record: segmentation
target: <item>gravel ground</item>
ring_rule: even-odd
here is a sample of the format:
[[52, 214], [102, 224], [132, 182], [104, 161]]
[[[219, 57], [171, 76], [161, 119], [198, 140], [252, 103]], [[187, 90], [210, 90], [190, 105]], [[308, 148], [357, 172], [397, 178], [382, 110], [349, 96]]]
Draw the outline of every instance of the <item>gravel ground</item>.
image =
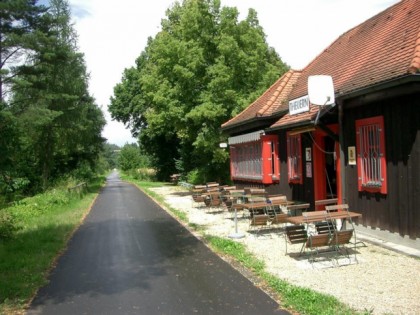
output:
[[[249, 229], [249, 219], [238, 213], [238, 232], [244, 234], [244, 238], [236, 240], [245, 244], [249, 251], [265, 261], [267, 271], [278, 277], [298, 286], [307, 288], [335, 296], [341, 301], [360, 311], [369, 311], [373, 314], [420, 314], [420, 260], [371, 244], [367, 243], [365, 247], [359, 246], [351, 254], [350, 259], [344, 256], [338, 259], [323, 255], [316, 259], [317, 261], [311, 264], [305, 255], [299, 257], [300, 245], [288, 245], [288, 255], [285, 255], [285, 241], [281, 228], [272, 229], [257, 234]], [[167, 186], [153, 190], [157, 193], [165, 197], [166, 202], [174, 208], [187, 213], [190, 222], [203, 226], [208, 234], [224, 237], [228, 237], [236, 231], [232, 214], [222, 208], [218, 209], [210, 209], [194, 204], [190, 195], [177, 186]]]

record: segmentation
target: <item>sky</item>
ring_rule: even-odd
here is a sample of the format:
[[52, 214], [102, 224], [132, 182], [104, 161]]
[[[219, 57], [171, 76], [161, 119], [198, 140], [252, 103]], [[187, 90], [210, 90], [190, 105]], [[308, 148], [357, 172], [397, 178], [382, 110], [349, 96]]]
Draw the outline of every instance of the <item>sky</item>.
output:
[[[135, 60], [146, 47], [148, 37], [154, 37], [160, 30], [160, 24], [165, 15], [166, 10], [173, 4], [174, 0], [155, 0], [151, 1], [131, 0], [106, 1], [102, 0], [68, 0], [71, 6], [75, 29], [79, 37], [78, 43], [80, 51], [84, 53], [87, 67], [90, 77], [90, 91], [103, 111], [107, 120], [103, 133], [108, 142], [122, 146], [136, 141], [122, 123], [112, 121], [107, 109], [114, 86], [120, 82], [124, 69], [134, 66]], [[245, 18], [250, 7], [257, 11], [259, 22], [265, 32], [268, 45], [275, 48], [282, 60], [294, 69], [302, 69], [343, 33], [396, 3], [400, 0], [221, 0], [222, 6], [236, 6], [240, 13], [240, 20]]]

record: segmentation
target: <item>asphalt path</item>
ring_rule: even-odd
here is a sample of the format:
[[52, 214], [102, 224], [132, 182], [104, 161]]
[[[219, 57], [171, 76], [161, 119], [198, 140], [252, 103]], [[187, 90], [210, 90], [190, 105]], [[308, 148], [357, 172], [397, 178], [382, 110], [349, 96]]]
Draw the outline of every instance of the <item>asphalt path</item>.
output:
[[226, 262], [212, 252], [200, 241], [145, 194], [132, 185], [121, 181], [116, 173], [112, 173], [84, 222], [69, 241], [67, 249], [57, 262], [57, 266], [50, 275], [48, 285], [40, 289], [31, 304], [27, 314], [198, 314], [290, 314], [280, 309], [277, 303]]

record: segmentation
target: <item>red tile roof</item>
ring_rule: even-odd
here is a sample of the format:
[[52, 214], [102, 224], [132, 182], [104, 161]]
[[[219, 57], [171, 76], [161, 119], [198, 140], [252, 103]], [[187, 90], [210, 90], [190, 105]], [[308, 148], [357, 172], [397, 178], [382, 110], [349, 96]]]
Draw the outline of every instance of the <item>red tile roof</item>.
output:
[[[420, 73], [420, 0], [403, 0], [343, 34], [320, 54], [305, 68], [300, 72], [291, 70], [282, 77], [256, 101], [241, 113], [221, 126], [224, 127], [239, 124], [257, 117], [269, 115], [283, 109], [287, 109], [288, 101], [302, 96], [307, 95], [307, 80], [310, 75], [331, 75], [333, 78], [336, 94], [338, 96], [360, 89], [401, 77]], [[287, 114], [270, 128], [313, 120], [318, 112], [319, 107], [311, 106], [311, 111], [293, 116]], [[289, 81], [287, 77], [293, 74], [298, 74], [294, 79]], [[277, 88], [285, 93], [275, 94]]]
[[268, 117], [279, 111], [288, 109], [288, 96], [301, 73], [300, 71], [289, 70], [255, 101], [239, 114], [222, 125], [222, 128], [231, 127], [238, 124], [241, 124], [259, 117]]
[[346, 94], [352, 91], [403, 76], [420, 72], [420, 0], [403, 0], [343, 34], [311, 62], [304, 70], [290, 96], [293, 99], [307, 94], [307, 80], [309, 75], [323, 74], [332, 76], [337, 95]]
[[[291, 100], [307, 94], [307, 80], [310, 75], [322, 74], [331, 75], [333, 78], [336, 95], [345, 94], [355, 90], [367, 87], [396, 78], [420, 72], [420, 0], [404, 0], [371, 18], [343, 34], [308, 65], [303, 71], [293, 90], [289, 96]], [[273, 129], [294, 124], [304, 124], [314, 120], [320, 107], [311, 105], [310, 112], [293, 115], [286, 114], [269, 128]]]

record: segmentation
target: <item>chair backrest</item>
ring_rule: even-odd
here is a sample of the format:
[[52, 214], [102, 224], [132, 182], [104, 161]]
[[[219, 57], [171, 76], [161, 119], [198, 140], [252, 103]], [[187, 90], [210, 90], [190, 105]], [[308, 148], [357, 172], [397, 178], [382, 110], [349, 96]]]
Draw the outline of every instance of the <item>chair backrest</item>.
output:
[[319, 222], [315, 224], [316, 229], [318, 234], [332, 234], [336, 229], [335, 224], [331, 221], [326, 221], [324, 222]]
[[271, 221], [272, 224], [279, 224], [286, 223], [287, 221], [287, 216], [288, 218], [287, 214], [283, 213], [279, 213], [281, 214], [275, 214]]
[[266, 225], [268, 221], [269, 218], [268, 215], [262, 214], [256, 214], [252, 216], [251, 220], [250, 225]]
[[198, 203], [199, 202], [204, 202], [205, 197], [204, 199], [203, 195], [199, 194], [193, 194], [192, 197], [194, 201]]
[[330, 198], [332, 199], [315, 200], [315, 206], [330, 205], [336, 205], [338, 203], [338, 199], [336, 198]]
[[268, 196], [268, 200], [272, 202], [273, 203], [282, 203], [287, 202], [287, 197], [284, 195], [280, 195], [278, 196]]
[[236, 195], [240, 196], [245, 194], [243, 193], [245, 193], [243, 189], [234, 189], [227, 191], [230, 192], [228, 193], [232, 195]]
[[330, 244], [330, 235], [328, 234], [319, 234], [315, 235], [312, 235], [308, 237], [306, 244], [307, 247], [311, 248], [329, 246]]
[[309, 203], [303, 203], [299, 204], [295, 204], [289, 205], [287, 207], [288, 210], [302, 210], [307, 209], [311, 206], [310, 205]]
[[291, 244], [304, 243], [305, 243], [308, 237], [307, 232], [304, 226], [302, 225], [292, 225], [290, 226], [286, 226], [285, 231], [287, 239]]
[[267, 199], [264, 196], [254, 195], [252, 197], [248, 198], [248, 202], [251, 203], [262, 203], [263, 201], [265, 204]]
[[325, 206], [330, 205], [336, 205], [338, 202], [338, 198], [330, 198], [332, 199], [315, 200], [315, 210], [321, 210], [325, 209]]
[[335, 231], [331, 239], [330, 244], [333, 245], [337, 245], [348, 244], [350, 241], [353, 235], [354, 231], [353, 229], [348, 229], [350, 230], [345, 230]]
[[307, 211], [306, 213], [305, 211], [302, 215], [308, 223], [309, 222], [316, 222], [323, 221], [327, 220], [327, 212], [325, 211]]
[[236, 190], [236, 186], [226, 186], [222, 188], [222, 190], [228, 193], [229, 192], [233, 190]]
[[257, 196], [255, 195], [263, 196], [267, 196], [267, 191], [266, 193], [265, 189], [257, 188], [253, 188], [247, 187], [249, 188], [244, 188], [245, 194], [248, 195]]
[[326, 208], [326, 211], [330, 211], [331, 212], [335, 211], [342, 210], [348, 211], [349, 207], [348, 204], [339, 204], [335, 205], [328, 205], [324, 208]]

